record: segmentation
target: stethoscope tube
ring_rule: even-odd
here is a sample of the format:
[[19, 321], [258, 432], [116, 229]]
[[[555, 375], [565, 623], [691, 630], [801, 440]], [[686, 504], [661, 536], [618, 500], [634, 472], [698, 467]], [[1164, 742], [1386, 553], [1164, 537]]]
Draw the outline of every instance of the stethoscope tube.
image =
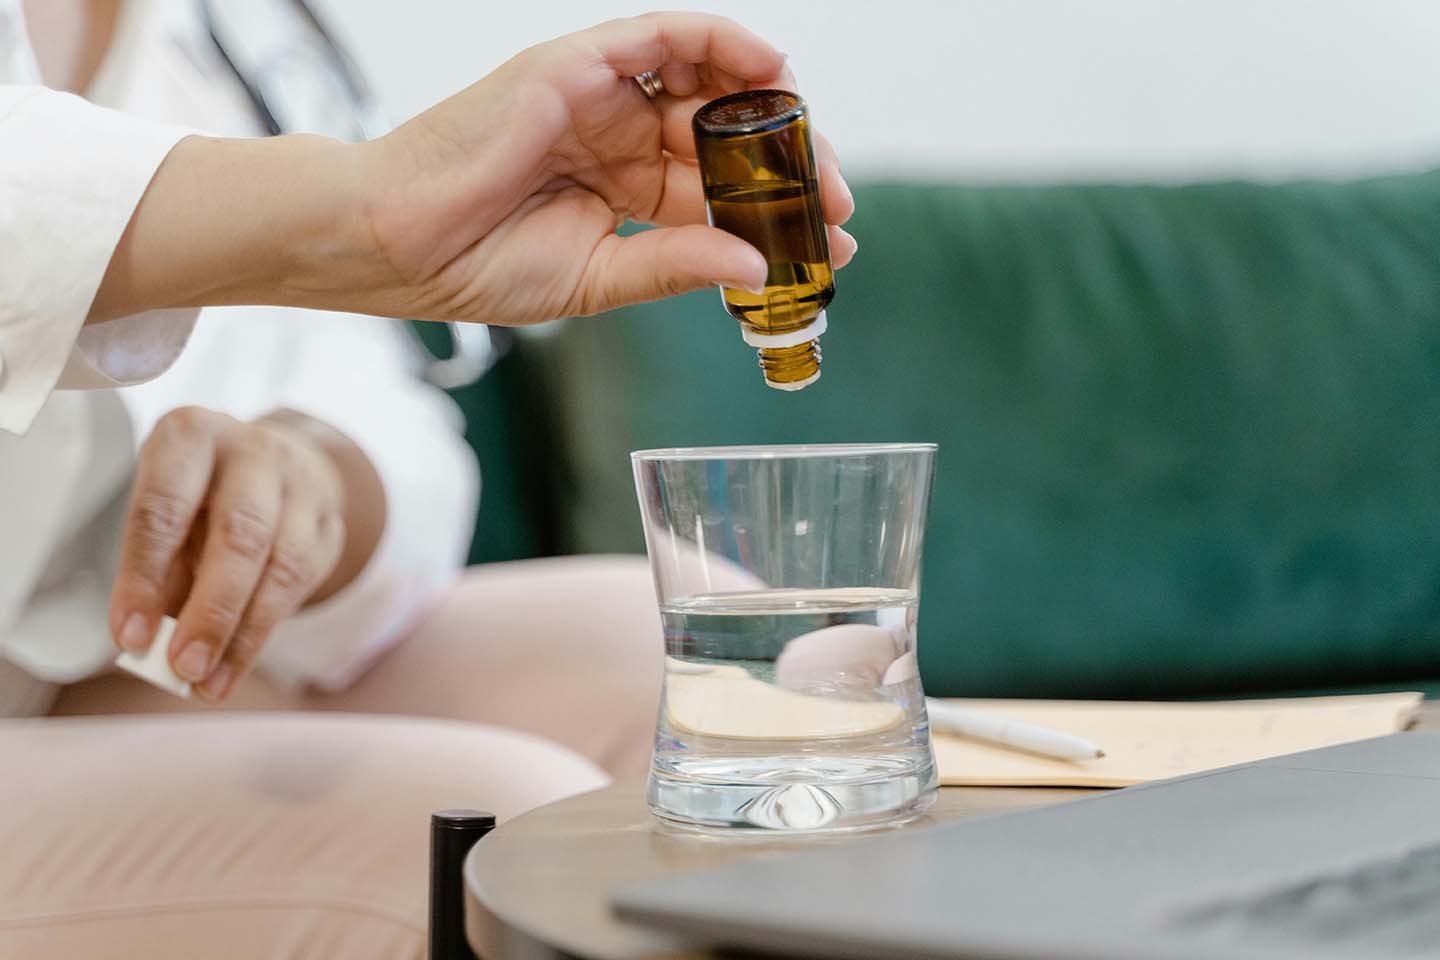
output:
[[[366, 140], [385, 135], [392, 127], [379, 108], [370, 86], [353, 58], [306, 0], [287, 0], [295, 12], [321, 41], [321, 49], [352, 101], [355, 131], [359, 139]], [[479, 379], [503, 354], [502, 342], [483, 325], [467, 325], [464, 332], [459, 324], [447, 322], [445, 326], [452, 346], [452, 355], [445, 359], [432, 359], [426, 369], [426, 380], [444, 389], [456, 389]], [[278, 136], [287, 132], [262, 90], [238, 63], [223, 38], [212, 0], [197, 0], [202, 23], [221, 61], [246, 94], [256, 118], [269, 135]], [[423, 351], [428, 351], [417, 331], [411, 330]], [[466, 344], [467, 335], [477, 341], [485, 341]]]

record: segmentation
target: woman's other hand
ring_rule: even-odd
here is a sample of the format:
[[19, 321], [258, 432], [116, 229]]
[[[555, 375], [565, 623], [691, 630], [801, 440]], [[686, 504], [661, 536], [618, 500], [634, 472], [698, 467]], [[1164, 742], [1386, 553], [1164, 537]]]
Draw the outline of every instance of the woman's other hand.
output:
[[383, 492], [378, 507], [364, 485], [379, 487], [366, 459], [343, 436], [297, 414], [284, 413], [247, 423], [201, 407], [175, 409], [160, 420], [140, 452], [123, 541], [120, 569], [112, 592], [111, 627], [119, 647], [136, 653], [148, 648], [162, 613], [179, 619], [170, 650], [171, 667], [209, 699], [221, 699], [250, 668], [276, 625], [309, 603], [327, 597], [360, 571], [378, 539], [379, 527], [350, 519], [362, 505], [383, 524]]

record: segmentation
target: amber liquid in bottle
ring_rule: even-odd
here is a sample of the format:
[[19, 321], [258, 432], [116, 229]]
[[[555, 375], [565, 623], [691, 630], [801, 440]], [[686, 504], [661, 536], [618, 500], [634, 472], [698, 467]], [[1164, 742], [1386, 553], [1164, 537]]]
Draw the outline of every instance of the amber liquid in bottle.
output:
[[805, 104], [798, 96], [782, 91], [752, 91], [715, 100], [698, 112], [694, 123], [710, 223], [749, 242], [765, 256], [769, 268], [763, 294], [726, 287], [721, 292], [727, 311], [743, 325], [749, 341], [757, 345], [761, 367], [770, 386], [793, 390], [817, 379], [821, 357], [817, 337], [808, 338], [799, 332], [814, 327], [835, 292]]

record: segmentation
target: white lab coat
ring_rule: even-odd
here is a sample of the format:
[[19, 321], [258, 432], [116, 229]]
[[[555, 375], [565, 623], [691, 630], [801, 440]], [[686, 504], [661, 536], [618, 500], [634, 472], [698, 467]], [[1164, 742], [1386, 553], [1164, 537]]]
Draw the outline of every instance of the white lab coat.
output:
[[[114, 653], [107, 631], [108, 592], [135, 451], [161, 414], [194, 403], [247, 419], [281, 407], [308, 413], [346, 432], [368, 455], [385, 485], [388, 527], [368, 568], [341, 594], [282, 625], [262, 655], [259, 666], [283, 683], [343, 688], [403, 632], [462, 565], [478, 494], [477, 467], [459, 435], [462, 420], [448, 397], [416, 380], [417, 351], [394, 321], [267, 308], [233, 308], [162, 312], [81, 328], [117, 239], [150, 179], [174, 143], [193, 128], [234, 136], [256, 133], [244, 95], [220, 66], [188, 0], [129, 0], [113, 48], [92, 88], [93, 99], [126, 112], [123, 116], [38, 87], [17, 0], [0, 0], [0, 429], [0, 438], [0, 716], [40, 712], [55, 686], [102, 670]], [[54, 386], [105, 387], [143, 382], [172, 366], [164, 377], [125, 390], [51, 391]]]

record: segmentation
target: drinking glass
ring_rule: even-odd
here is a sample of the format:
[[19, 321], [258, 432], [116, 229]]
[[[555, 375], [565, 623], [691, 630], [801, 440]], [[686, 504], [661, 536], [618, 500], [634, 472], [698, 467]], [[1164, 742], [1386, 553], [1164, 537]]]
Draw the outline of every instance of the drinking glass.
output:
[[695, 827], [803, 831], [855, 829], [890, 824], [916, 816], [933, 802], [937, 781], [916, 657], [916, 630], [922, 546], [935, 448], [932, 444], [844, 444], [647, 450], [631, 455], [665, 638], [667, 667], [647, 799], [657, 816]]

